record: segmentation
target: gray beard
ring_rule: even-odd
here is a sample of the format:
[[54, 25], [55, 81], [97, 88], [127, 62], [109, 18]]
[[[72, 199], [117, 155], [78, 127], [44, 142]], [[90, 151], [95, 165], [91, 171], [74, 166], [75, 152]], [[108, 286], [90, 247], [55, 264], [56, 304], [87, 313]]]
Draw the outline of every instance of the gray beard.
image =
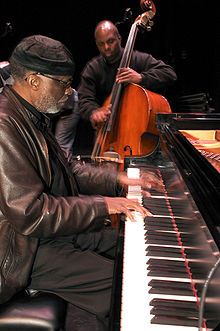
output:
[[60, 109], [55, 106], [52, 106], [45, 110], [45, 113], [54, 114], [58, 113], [59, 111], [60, 113]]

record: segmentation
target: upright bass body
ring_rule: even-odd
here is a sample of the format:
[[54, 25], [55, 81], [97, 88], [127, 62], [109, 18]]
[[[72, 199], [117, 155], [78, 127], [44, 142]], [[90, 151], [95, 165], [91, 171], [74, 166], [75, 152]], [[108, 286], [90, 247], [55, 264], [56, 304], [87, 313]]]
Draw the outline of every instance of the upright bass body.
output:
[[[157, 147], [158, 139], [158, 135], [156, 127], [156, 113], [170, 113], [171, 109], [169, 104], [165, 97], [159, 94], [147, 90], [136, 84], [129, 84], [124, 88], [116, 118], [113, 126], [109, 132], [106, 132], [105, 142], [103, 145], [100, 138], [100, 155], [104, 155], [107, 151], [113, 151], [119, 154], [120, 158], [129, 155], [146, 155], [153, 151]], [[99, 135], [102, 131], [101, 129], [97, 136], [97, 141], [99, 141]], [[105, 104], [109, 104], [109, 99], [107, 99]]]

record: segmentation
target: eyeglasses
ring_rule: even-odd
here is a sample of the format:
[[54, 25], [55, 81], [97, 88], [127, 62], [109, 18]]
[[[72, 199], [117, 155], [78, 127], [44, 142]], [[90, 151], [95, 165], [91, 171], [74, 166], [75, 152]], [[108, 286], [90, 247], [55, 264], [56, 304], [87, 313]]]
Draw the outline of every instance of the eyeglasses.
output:
[[73, 79], [72, 78], [67, 81], [66, 81], [52, 77], [46, 74], [45, 74], [38, 72], [33, 74], [38, 75], [40, 75], [53, 80], [58, 82], [62, 87], [66, 89], [70, 87], [73, 81]]

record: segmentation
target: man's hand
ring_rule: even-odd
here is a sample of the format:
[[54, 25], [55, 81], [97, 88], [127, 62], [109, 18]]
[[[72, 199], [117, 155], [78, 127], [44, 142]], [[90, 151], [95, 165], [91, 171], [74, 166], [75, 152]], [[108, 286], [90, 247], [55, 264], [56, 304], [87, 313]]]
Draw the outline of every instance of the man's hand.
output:
[[123, 213], [130, 221], [134, 221], [136, 220], [133, 212], [137, 212], [141, 214], [143, 218], [147, 216], [152, 216], [152, 214], [146, 209], [139, 204], [138, 201], [125, 198], [121, 197], [104, 197], [108, 210], [109, 215], [115, 214], [119, 214]]
[[98, 125], [106, 121], [110, 115], [111, 113], [111, 105], [107, 105], [109, 106], [101, 107], [93, 111], [90, 117], [90, 120], [92, 124], [93, 128], [95, 128], [96, 129]]
[[142, 189], [146, 190], [150, 189], [154, 189], [158, 191], [163, 191], [164, 188], [162, 180], [156, 175], [156, 173], [149, 171], [142, 173], [140, 178], [128, 178], [127, 174], [122, 172], [118, 174], [118, 183], [124, 187], [129, 186], [134, 186], [138, 185], [142, 187]]
[[138, 84], [140, 83], [142, 78], [141, 74], [140, 74], [134, 70], [128, 67], [124, 68], [120, 68], [116, 76], [116, 82], [120, 84], [121, 83], [133, 83]]

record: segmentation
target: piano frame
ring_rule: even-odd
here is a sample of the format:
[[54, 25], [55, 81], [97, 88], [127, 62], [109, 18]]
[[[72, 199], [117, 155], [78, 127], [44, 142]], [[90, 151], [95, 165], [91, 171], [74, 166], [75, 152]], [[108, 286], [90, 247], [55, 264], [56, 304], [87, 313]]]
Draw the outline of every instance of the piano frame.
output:
[[[191, 114], [170, 113], [172, 114], [157, 114], [157, 127], [159, 132], [160, 140], [159, 148], [149, 155], [145, 156], [136, 156], [126, 157], [124, 161], [125, 169], [129, 166], [143, 166], [147, 163], [148, 165], [159, 159], [158, 163], [163, 162], [163, 158], [167, 158], [176, 164], [182, 177], [194, 200], [196, 205], [204, 220], [213, 238], [218, 251], [215, 253], [218, 259], [220, 247], [220, 174], [206, 159], [199, 151], [194, 148], [180, 130], [220, 130], [220, 114], [189, 113]], [[120, 330], [120, 317], [122, 272], [124, 224], [124, 220], [122, 220], [118, 232], [118, 239], [112, 295], [109, 331], [116, 331]], [[220, 277], [220, 270], [217, 277]]]

